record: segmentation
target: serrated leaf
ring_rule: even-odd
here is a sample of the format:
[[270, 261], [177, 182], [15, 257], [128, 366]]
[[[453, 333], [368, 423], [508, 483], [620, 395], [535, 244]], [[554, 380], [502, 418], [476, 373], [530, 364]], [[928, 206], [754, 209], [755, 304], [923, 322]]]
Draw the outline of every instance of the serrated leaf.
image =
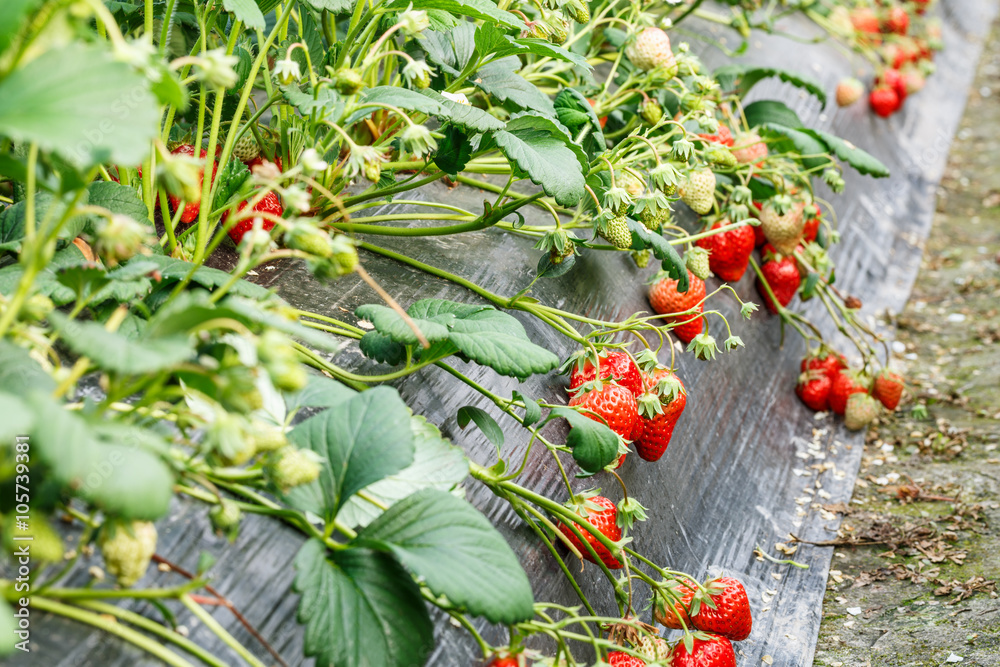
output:
[[442, 299], [424, 299], [413, 303], [407, 311], [411, 317], [447, 323], [457, 318], [465, 318], [487, 310], [494, 310], [488, 305], [464, 304]]
[[289, 441], [301, 448], [311, 449], [325, 459], [319, 480], [311, 484], [294, 488], [286, 495], [291, 505], [332, 520], [347, 499], [363, 488], [409, 466], [414, 458], [413, 436], [409, 425], [410, 413], [396, 391], [387, 387], [377, 387], [354, 396], [300, 423], [288, 435]]
[[353, 0], [303, 0], [308, 4], [314, 8], [321, 11], [325, 9], [330, 11], [335, 14], [340, 14], [350, 12], [354, 5]]
[[500, 129], [505, 126], [502, 122], [481, 109], [457, 103], [444, 97], [437, 92], [429, 89], [420, 91], [397, 87], [383, 86], [365, 90], [358, 103], [363, 107], [349, 115], [343, 122], [346, 127], [371, 114], [371, 107], [364, 107], [365, 104], [388, 104], [409, 111], [415, 111], [450, 121], [454, 124], [478, 132]]
[[104, 269], [96, 265], [83, 264], [62, 269], [57, 272], [57, 279], [59, 283], [71, 289], [76, 293], [81, 294], [98, 291], [111, 282]]
[[[790, 143], [794, 150], [789, 152], [795, 153], [798, 160], [808, 169], [817, 170], [826, 165], [832, 166], [831, 159], [822, 156], [829, 150], [826, 144], [804, 131], [772, 123], [764, 123], [761, 127], [767, 134], [784, 138]], [[779, 152], [785, 152], [778, 146]]]
[[[0, 215], [0, 250], [20, 250], [26, 227], [26, 201], [21, 201], [4, 209]], [[35, 195], [35, 218], [36, 230], [45, 219], [57, 219], [65, 213], [67, 204], [65, 200], [46, 192], [40, 192]], [[75, 238], [85, 227], [90, 218], [83, 214], [73, 214], [58, 233], [60, 238]], [[87, 205], [89, 193], [83, 195], [77, 206]]]
[[99, 369], [127, 375], [137, 375], [155, 372], [166, 369], [188, 360], [194, 353], [194, 347], [186, 336], [173, 336], [135, 341], [117, 333], [108, 331], [97, 322], [72, 320], [55, 310], [49, 316], [49, 320], [57, 331], [61, 333], [65, 345], [80, 356], [89, 358]]
[[311, 94], [303, 92], [297, 88], [289, 86], [281, 86], [282, 93], [287, 101], [294, 106], [305, 116], [310, 116], [316, 112], [320, 120], [327, 118], [338, 118], [343, 114], [344, 100], [336, 91], [330, 88], [322, 88], [316, 91], [316, 98]]
[[795, 129], [803, 128], [803, 124], [796, 113], [784, 103], [776, 100], [760, 100], [745, 107], [744, 113], [748, 126], [752, 128], [768, 123], [779, 125]]
[[[588, 100], [581, 92], [572, 88], [564, 88], [555, 98], [554, 105], [559, 120], [566, 126], [570, 120], [576, 120], [576, 114], [585, 114], [589, 127], [582, 144], [589, 158], [593, 159], [606, 150], [606, 140], [602, 130], [600, 121]], [[574, 138], [579, 136], [583, 128], [571, 127]]]
[[519, 38], [508, 35], [505, 37], [511, 44], [520, 48], [516, 53], [527, 53], [569, 62], [585, 70], [592, 70], [591, 66], [583, 56], [572, 52], [547, 40], [534, 38]]
[[634, 249], [651, 249], [655, 257], [661, 260], [661, 267], [673, 279], [678, 281], [678, 292], [686, 292], [689, 287], [688, 271], [683, 260], [674, 247], [660, 234], [649, 230], [643, 225], [631, 219], [627, 219], [628, 225], [632, 235]]
[[532, 619], [534, 601], [530, 583], [511, 548], [489, 521], [466, 501], [438, 489], [427, 489], [398, 502], [358, 534], [358, 544], [391, 553], [436, 595], [444, 595], [450, 602], [494, 623], [510, 624]]
[[552, 262], [548, 253], [541, 255], [536, 266], [536, 275], [541, 278], [556, 278], [566, 274], [575, 266], [576, 260], [576, 255], [572, 255], [563, 259], [564, 260], [556, 265]]
[[395, 366], [404, 362], [406, 358], [405, 346], [395, 341], [389, 336], [378, 331], [369, 331], [364, 334], [359, 342], [359, 349], [365, 356], [378, 362]]
[[453, 75], [458, 75], [475, 54], [475, 24], [464, 21], [448, 32], [425, 31], [419, 45], [427, 54], [428, 58], [446, 72]]
[[590, 473], [596, 473], [617, 459], [619, 438], [610, 428], [569, 407], [556, 407], [551, 410], [548, 418], [559, 417], [567, 420], [571, 427], [566, 439], [566, 444], [572, 448], [574, 459], [583, 470]]
[[411, 465], [363, 489], [364, 498], [359, 494], [352, 496], [342, 507], [337, 517], [339, 522], [352, 527], [367, 525], [384, 511], [381, 507], [389, 507], [417, 491], [427, 488], [435, 488], [447, 492], [464, 480], [468, 474], [469, 466], [463, 450], [442, 437], [439, 430], [422, 417], [413, 416], [410, 423], [414, 440], [414, 459]]
[[514, 391], [512, 395], [513, 399], [521, 401], [524, 405], [525, 413], [521, 423], [526, 427], [536, 423], [541, 419], [542, 415], [541, 409], [537, 401], [525, 395], [518, 391]]
[[43, 149], [57, 152], [77, 166], [108, 162], [129, 165], [139, 164], [148, 154], [152, 139], [157, 136], [160, 117], [157, 101], [149, 91], [146, 80], [125, 63], [115, 61], [109, 51], [99, 46], [76, 42], [64, 47], [50, 50], [15, 70], [0, 82], [0, 133], [18, 141], [37, 142]]
[[139, 222], [150, 224], [147, 209], [137, 192], [130, 187], [111, 181], [98, 181], [91, 183], [88, 187], [89, 194], [88, 205], [106, 208], [114, 213], [125, 215]]
[[495, 3], [488, 0], [394, 0], [384, 7], [389, 10], [405, 9], [412, 4], [412, 9], [434, 9], [446, 11], [453, 14], [496, 23], [512, 28], [523, 28], [523, 21], [515, 15], [503, 10], [499, 9]]
[[252, 0], [223, 0], [223, 6], [225, 10], [233, 13], [238, 20], [242, 21], [247, 28], [264, 30], [265, 22], [263, 14], [257, 4]]
[[[355, 314], [358, 318], [370, 321], [375, 326], [376, 330], [397, 342], [406, 345], [416, 345], [419, 341], [417, 336], [409, 324], [394, 310], [385, 306], [374, 304], [366, 304], [357, 308]], [[444, 325], [424, 319], [410, 317], [411, 320], [429, 342], [448, 339], [448, 329]]]
[[811, 129], [806, 129], [805, 132], [824, 142], [833, 153], [840, 159], [846, 162], [861, 174], [881, 178], [887, 177], [891, 174], [887, 166], [870, 154], [851, 143], [836, 136], [819, 130]]
[[328, 553], [321, 540], [311, 539], [302, 546], [295, 560], [296, 576], [292, 587], [300, 596], [297, 618], [305, 627], [303, 652], [315, 660], [316, 667], [364, 667], [424, 664], [434, 646], [433, 626], [418, 588], [408, 573], [391, 555], [367, 549], [351, 548]]
[[551, 100], [535, 86], [515, 71], [521, 67], [520, 60], [515, 56], [509, 56], [492, 62], [479, 68], [475, 75], [471, 78], [471, 82], [479, 88], [502, 102], [510, 102], [524, 109], [554, 117], [555, 111]]
[[[549, 118], [526, 113], [513, 116], [504, 129], [492, 133], [491, 140], [513, 165], [515, 175], [529, 178], [562, 206], [575, 206], [585, 195], [584, 165], [590, 164], [582, 149], [568, 137], [561, 126]], [[477, 149], [483, 142], [474, 140], [473, 148]]]
[[436, 166], [447, 174], [454, 176], [463, 171], [472, 157], [473, 151], [469, 136], [458, 127], [448, 124], [443, 131], [443, 137], [438, 143], [438, 149], [435, 153], [433, 159]]
[[499, 425], [491, 415], [480, 408], [473, 406], [464, 406], [458, 410], [457, 421], [460, 428], [464, 430], [471, 421], [475, 423], [491, 443], [496, 447], [498, 451], [502, 448], [505, 440], [503, 431]]
[[815, 97], [821, 104], [826, 105], [826, 94], [821, 84], [811, 77], [776, 68], [730, 64], [714, 70], [713, 77], [717, 80], [724, 91], [733, 91], [742, 99], [754, 85], [765, 78], [776, 77], [784, 82], [806, 91]]
[[[161, 280], [165, 282], [172, 282], [182, 280], [196, 266], [192, 263], [163, 255], [152, 255], [141, 259], [145, 261], [155, 262], [161, 275]], [[204, 266], [198, 266], [192, 278], [192, 282], [208, 289], [212, 289], [227, 284], [232, 276], [227, 272]], [[240, 280], [230, 288], [230, 293], [236, 295], [258, 300], [268, 297], [270, 293], [267, 289], [244, 280]]]
[[[37, 292], [51, 298], [56, 305], [65, 305], [75, 299], [75, 293], [70, 289], [59, 283], [56, 277], [56, 272], [63, 267], [78, 265], [86, 261], [78, 247], [72, 244], [54, 254], [49, 263], [34, 277], [33, 285]], [[9, 295], [13, 293], [23, 276], [23, 267], [19, 264], [12, 264], [0, 269], [0, 294]]]
[[213, 209], [217, 210], [225, 207], [232, 197], [237, 194], [242, 186], [250, 177], [250, 169], [241, 161], [233, 157], [219, 170], [216, 178], [217, 188], [216, 195], [213, 202]]

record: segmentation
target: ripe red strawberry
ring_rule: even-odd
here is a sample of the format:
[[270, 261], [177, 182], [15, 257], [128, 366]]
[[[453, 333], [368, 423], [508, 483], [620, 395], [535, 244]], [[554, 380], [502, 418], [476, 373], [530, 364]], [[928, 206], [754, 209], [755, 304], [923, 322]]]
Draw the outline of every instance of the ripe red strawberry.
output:
[[[581, 497], [582, 502], [576, 502], [570, 507], [575, 511], [602, 534], [612, 541], [616, 542], [620, 540], [623, 532], [617, 523], [617, 509], [614, 503], [605, 497], [597, 495]], [[586, 542], [592, 545], [600, 560], [610, 569], [619, 569], [623, 567], [622, 563], [615, 558], [607, 548], [603, 545], [591, 534], [577, 523], [574, 523]], [[592, 562], [596, 562], [585, 545], [576, 537], [568, 525], [560, 522], [559, 529], [586, 559]]]
[[875, 376], [872, 393], [874, 397], [880, 401], [887, 410], [894, 411], [898, 406], [904, 387], [903, 382], [903, 378], [899, 375], [884, 369], [884, 371]]
[[[760, 268], [762, 274], [778, 303], [783, 307], [788, 305], [794, 297], [801, 284], [801, 277], [794, 256], [780, 255], [769, 252], [769, 246], [765, 245], [764, 250], [764, 256], [773, 255], [774, 259], [764, 261]], [[757, 283], [757, 288], [769, 310], [773, 313], [777, 313], [778, 309], [759, 277]]]
[[699, 134], [698, 136], [707, 141], [721, 144], [730, 147], [734, 145], [734, 138], [730, 129], [727, 125], [720, 123], [717, 132], [714, 134]]
[[513, 654], [500, 657], [500, 656], [494, 658], [486, 667], [524, 667], [526, 663]]
[[797, 396], [811, 409], [818, 412], [827, 410], [829, 406], [829, 396], [832, 385], [832, 379], [822, 370], [812, 370], [800, 375], [796, 389]]
[[[631, 356], [625, 350], [613, 350], [602, 351], [599, 355], [600, 380], [612, 379], [631, 391], [636, 398], [645, 393], [645, 381], [642, 373]], [[597, 375], [595, 367], [589, 358], [581, 357], [580, 361], [574, 364], [569, 381], [569, 390], [573, 390], [588, 382], [594, 380]]]
[[855, 103], [864, 93], [864, 86], [858, 79], [851, 77], [840, 80], [836, 89], [836, 101], [839, 107], [844, 107], [849, 106]]
[[[650, 376], [650, 391], [639, 399], [639, 419], [642, 424], [641, 436], [635, 441], [637, 453], [643, 460], [653, 462], [658, 460], [666, 450], [677, 422], [686, 405], [686, 390], [679, 377], [667, 368], [657, 368]], [[675, 392], [672, 396], [662, 389], [670, 386], [671, 382], [661, 385], [663, 380], [676, 381]]]
[[823, 348], [816, 354], [811, 354], [802, 360], [800, 366], [800, 370], [804, 373], [810, 370], [820, 370], [826, 373], [831, 382], [840, 374], [842, 370], [847, 368], [847, 363], [845, 358], [836, 352]]
[[874, 11], [871, 8], [863, 7], [851, 11], [850, 16], [851, 23], [857, 33], [868, 33], [864, 36], [878, 35], [879, 31], [879, 21]]
[[884, 26], [886, 31], [900, 35], [906, 35], [909, 29], [910, 17], [904, 8], [898, 6], [894, 6], [889, 8]]
[[892, 87], [885, 85], [879, 85], [872, 90], [869, 96], [869, 102], [870, 106], [875, 113], [881, 117], [886, 118], [893, 114], [899, 108], [901, 103], [898, 95]]
[[[255, 167], [263, 165], [267, 160], [262, 153], [256, 157], [244, 163], [250, 169], [251, 173], [253, 172]], [[279, 171], [283, 171], [282, 157], [276, 155], [274, 159], [274, 163], [278, 168]]]
[[[755, 235], [752, 226], [744, 225], [737, 228], [701, 239], [696, 242], [698, 246], [709, 251], [709, 267], [720, 279], [731, 282], [738, 281], [745, 272], [755, 245]], [[729, 220], [719, 220], [709, 229], [714, 229], [731, 224]]]
[[715, 608], [704, 602], [699, 605], [699, 609], [692, 617], [692, 624], [699, 630], [723, 636], [732, 641], [742, 641], [750, 635], [752, 627], [752, 616], [747, 595], [741, 582], [731, 577], [723, 577], [710, 582], [706, 586]]
[[694, 637], [692, 650], [689, 654], [682, 640], [673, 649], [671, 667], [736, 667], [735, 654], [730, 641], [724, 637], [716, 635], [702, 635]]
[[[261, 218], [261, 228], [265, 231], [271, 231], [275, 225], [274, 220], [262, 216], [255, 216], [242, 219], [226, 232], [235, 244], [239, 244], [245, 233], [251, 230], [257, 217]], [[270, 214], [279, 217], [283, 215], [283, 207], [277, 194], [270, 190], [260, 201], [253, 206], [252, 211]], [[243, 211], [250, 202], [244, 201], [237, 206], [237, 211]], [[222, 217], [223, 224], [228, 219], [229, 210]]]
[[803, 229], [803, 241], [807, 243], [815, 241], [818, 233], [821, 222], [821, 210], [819, 205], [815, 205], [815, 215], [812, 217], [806, 216], [805, 223]]
[[639, 658], [620, 651], [613, 651], [608, 653], [607, 662], [612, 667], [644, 667], [647, 665], [646, 661]]
[[706, 298], [705, 282], [688, 270], [689, 288], [687, 292], [682, 293], [677, 291], [677, 281], [667, 277], [651, 285], [649, 293], [649, 300], [654, 312], [663, 315], [685, 311], [689, 309], [696, 309], [693, 314], [687, 314], [663, 318], [672, 323], [681, 323], [672, 330], [682, 342], [688, 343], [702, 332], [704, 323], [701, 313], [705, 312], [702, 301]]
[[[198, 219], [200, 210], [200, 201], [186, 203], [180, 218], [181, 222], [189, 224]], [[193, 145], [187, 144], [182, 144], [174, 149], [171, 153], [177, 155], [195, 156], [195, 149]], [[176, 211], [181, 199], [173, 195], [169, 195], [168, 198], [171, 208]], [[216, 177], [218, 169], [218, 164], [214, 159], [212, 162], [212, 175], [211, 177], [213, 184]], [[199, 192], [203, 186], [204, 174], [204, 168], [199, 173]], [[200, 149], [198, 157], [203, 159], [206, 154], [205, 149]]]
[[692, 626], [688, 611], [697, 588], [691, 581], [677, 582], [674, 590], [681, 600], [670, 605], [663, 596], [657, 595], [654, 602], [653, 611], [654, 620], [670, 629], [683, 629], [681, 621], [691, 630]]
[[[607, 123], [608, 118], [606, 115], [599, 118], [599, 122], [601, 129], [604, 129]], [[596, 106], [595, 100], [587, 98], [592, 108]]]
[[582, 413], [600, 423], [604, 423], [612, 430], [626, 440], [631, 439], [638, 413], [636, 401], [633, 393], [624, 387], [612, 381], [602, 381], [600, 389], [583, 386], [571, 399], [568, 405], [588, 410]]
[[890, 86], [896, 93], [898, 97], [900, 106], [905, 101], [907, 94], [905, 79], [899, 70], [894, 68], [888, 68], [883, 71], [876, 83]]
[[849, 372], [845, 372], [840, 374], [833, 380], [829, 397], [829, 405], [831, 410], [838, 415], [844, 415], [848, 400], [850, 395], [856, 393], [867, 393], [868, 390], [867, 383], [861, 380], [856, 374]]

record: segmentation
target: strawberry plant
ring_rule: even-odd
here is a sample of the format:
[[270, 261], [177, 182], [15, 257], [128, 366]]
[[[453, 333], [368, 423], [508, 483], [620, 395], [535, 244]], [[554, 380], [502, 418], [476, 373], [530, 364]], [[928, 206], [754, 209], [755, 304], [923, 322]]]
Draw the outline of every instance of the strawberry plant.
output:
[[[31, 608], [111, 631], [170, 665], [225, 663], [172, 628], [174, 611], [190, 613], [249, 665], [262, 661], [210, 617], [204, 607], [227, 602], [210, 582], [211, 563], [192, 573], [156, 555], [157, 525], [175, 502], [199, 503], [215, 531], [233, 540], [250, 513], [281, 522], [301, 535], [293, 585], [306, 655], [322, 666], [424, 664], [434, 645], [431, 607], [466, 630], [492, 665], [542, 660], [535, 635], [552, 640], [551, 660], [644, 664], [673, 656], [674, 664], [733, 664], [731, 641], [745, 640], [752, 626], [743, 586], [731, 578], [703, 583], [633, 550], [630, 536], [649, 517], [616, 469], [632, 446], [650, 464], [663, 459], [692, 388], [676, 374], [674, 337], [700, 360], [720, 352], [709, 321], [726, 329], [722, 350], [733, 353], [744, 344], [714, 302], [728, 294], [747, 318], [757, 309], [726, 283], [752, 268], [768, 309], [823, 350], [817, 327], [787, 308], [795, 296], [821, 299], [838, 328], [857, 344], [883, 405], [895, 408], [903, 381], [878, 366], [853, 303], [837, 291], [827, 250], [837, 239], [832, 208], [813, 189], [820, 181], [839, 193], [845, 167], [879, 178], [888, 170], [865, 150], [805, 124], [780, 100], [743, 101], [756, 82], [774, 77], [826, 103], [821, 86], [793, 72], [734, 64], [711, 71], [669, 30], [690, 15], [727, 24], [745, 38], [793, 9], [733, 1], [731, 15], [712, 14], [697, 0], [676, 3], [304, 0], [10, 0], [0, 11], [0, 425], [0, 514], [28, 516], [9, 501], [30, 470], [34, 495], [24, 533], [34, 540]], [[503, 458], [504, 427], [470, 404], [456, 415], [461, 429], [474, 423], [498, 448], [491, 465], [474, 462], [405, 404], [391, 382], [418, 372], [450, 374], [493, 405], [531, 440], [523, 459]], [[531, 295], [536, 282], [587, 269], [577, 259], [594, 252], [646, 268], [651, 310], [611, 320], [561, 309]], [[516, 294], [502, 294], [440, 267], [441, 257], [384, 248], [378, 238], [476, 234], [487, 254], [501, 230], [538, 250], [535, 274]], [[464, 499], [461, 484], [470, 477], [508, 504], [580, 596], [580, 608], [536, 599], [514, 552], [490, 522]], [[259, 268], [302, 264], [319, 281], [358, 276], [381, 298], [338, 317], [293, 307], [255, 281]], [[541, 402], [517, 390], [502, 394], [472, 379], [456, 360], [518, 380], [554, 372], [562, 364], [510, 311], [549, 327], [579, 349], [566, 363], [572, 392], [565, 402]], [[459, 287], [467, 299], [400, 302], [363, 267], [374, 255]], [[820, 388], [808, 373], [799, 392], [810, 406], [848, 410], [850, 426], [873, 419], [876, 401], [837, 366]], [[564, 486], [549, 497], [527, 486], [528, 453], [543, 447]], [[586, 559], [615, 594], [612, 608], [595, 608], [573, 571]], [[13, 652], [12, 605], [22, 605], [14, 580], [0, 580], [0, 653]], [[483, 191], [483, 205], [472, 211], [423, 193], [435, 181]], [[685, 633], [672, 649], [642, 620], [635, 585], [652, 592], [655, 620]], [[156, 602], [162, 623], [105, 602], [126, 597]], [[509, 646], [489, 646], [472, 619], [507, 626]], [[592, 477], [623, 498], [574, 491], [570, 476]], [[913, 32], [915, 22], [889, 11], [887, 41]], [[805, 11], [826, 27], [841, 8], [818, 3]], [[92, 586], [68, 587], [68, 573], [91, 568]], [[178, 583], [156, 586], [148, 575], [153, 561]], [[541, 433], [557, 419], [570, 425], [563, 440]], [[874, 35], [884, 27], [866, 15], [855, 30]], [[880, 78], [893, 92], [911, 82], [904, 74]], [[247, 628], [280, 665], [285, 661], [256, 629]], [[75, 532], [80, 549], [64, 549], [68, 531]], [[762, 264], [750, 257], [767, 240]], [[353, 345], [364, 359], [338, 354]]]

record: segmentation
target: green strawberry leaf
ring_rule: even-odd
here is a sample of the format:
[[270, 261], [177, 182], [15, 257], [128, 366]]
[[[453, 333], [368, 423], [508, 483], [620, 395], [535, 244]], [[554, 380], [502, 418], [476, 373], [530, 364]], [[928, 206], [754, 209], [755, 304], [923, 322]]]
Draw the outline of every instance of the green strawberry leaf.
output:
[[35, 390], [45, 393], [50, 393], [56, 387], [55, 381], [41, 366], [37, 361], [30, 356], [28, 350], [16, 345], [8, 339], [0, 339], [0, 391], [15, 396], [25, 397], [31, 392]]
[[473, 152], [469, 136], [459, 128], [449, 123], [442, 130], [444, 137], [439, 141], [437, 150], [433, 158], [435, 165], [447, 174], [454, 177], [465, 168], [472, 157]]
[[423, 37], [420, 41], [420, 45], [427, 54], [428, 58], [445, 72], [457, 76], [460, 72], [474, 57], [476, 48], [475, 39], [476, 25], [470, 22], [463, 22], [448, 32], [424, 31]]
[[673, 279], [678, 281], [678, 291], [683, 293], [687, 291], [689, 287], [688, 273], [685, 263], [674, 247], [660, 234], [649, 230], [639, 222], [628, 219], [628, 225], [632, 235], [632, 248], [638, 250], [651, 249], [655, 258], [661, 259], [661, 267]]
[[424, 664], [434, 646], [433, 625], [418, 587], [409, 574], [391, 555], [366, 549], [352, 548], [329, 552], [319, 539], [311, 539], [302, 546], [295, 560], [296, 576], [292, 587], [299, 595], [298, 620], [305, 625], [304, 654], [315, 659], [316, 667], [358, 667]]
[[769, 123], [795, 129], [802, 129], [803, 125], [796, 112], [782, 102], [774, 100], [761, 100], [752, 103], [745, 107], [744, 112], [747, 124], [751, 129]]
[[237, 19], [243, 22], [247, 28], [264, 30], [265, 22], [264, 16], [257, 4], [252, 0], [223, 0], [223, 6], [226, 11], [232, 12]]
[[[169, 283], [182, 280], [194, 269], [191, 281], [209, 290], [227, 284], [233, 276], [225, 271], [205, 266], [198, 266], [186, 261], [162, 255], [152, 255], [147, 257], [143, 257], [142, 261], [156, 262], [163, 283]], [[267, 289], [245, 280], [240, 280], [230, 288], [229, 293], [235, 295], [257, 300], [269, 297], [270, 293]]]
[[548, 372], [558, 366], [559, 360], [555, 354], [530, 342], [520, 323], [511, 316], [492, 309], [488, 309], [457, 320], [449, 326], [450, 331], [449, 340], [463, 355], [476, 362], [490, 367], [501, 374], [524, 379], [533, 374]]
[[338, 382], [324, 376], [316, 375], [310, 375], [309, 380], [305, 388], [293, 394], [286, 395], [286, 409], [288, 413], [307, 407], [332, 407], [353, 397], [357, 392]]
[[193, 345], [187, 336], [174, 336], [133, 340], [116, 332], [107, 331], [102, 325], [91, 321], [72, 320], [55, 310], [47, 316], [54, 328], [62, 334], [64, 344], [71, 350], [82, 357], [86, 357], [100, 369], [125, 375], [137, 375], [157, 372], [177, 365], [191, 358], [195, 352]]
[[4, 415], [4, 420], [0, 421], [0, 440], [7, 442], [13, 442], [16, 436], [28, 433], [34, 422], [34, 415], [20, 398], [12, 394], [0, 393], [0, 414]]
[[556, 407], [550, 411], [548, 419], [564, 417], [571, 426], [566, 438], [567, 445], [571, 447], [574, 459], [583, 470], [590, 473], [597, 473], [619, 457], [618, 450], [619, 438], [610, 428], [569, 407]]
[[[355, 314], [358, 318], [370, 321], [378, 332], [388, 337], [394, 341], [406, 345], [414, 345], [419, 342], [416, 334], [408, 323], [393, 309], [385, 306], [374, 304], [366, 304], [357, 308]], [[412, 322], [429, 342], [433, 342], [447, 339], [449, 335], [448, 329], [444, 325], [424, 319], [415, 318], [411, 316]]]
[[486, 141], [482, 136], [473, 139], [473, 149], [477, 150], [494, 145], [506, 156], [513, 166], [515, 176], [522, 178], [527, 177], [563, 206], [575, 206], [586, 195], [584, 171], [589, 168], [588, 158], [580, 146], [572, 141], [561, 124], [549, 118], [529, 113], [522, 113], [513, 115], [506, 125], [506, 129], [493, 132]]
[[510, 47], [498, 49], [496, 55], [531, 53], [531, 54], [569, 62], [588, 72], [592, 67], [583, 56], [569, 51], [544, 39], [530, 38], [517, 38], [506, 34], [505, 37]]
[[391, 553], [436, 595], [444, 595], [450, 602], [494, 623], [510, 624], [532, 619], [534, 599], [529, 581], [509, 545], [488, 520], [466, 501], [442, 490], [426, 489], [398, 502], [358, 534], [357, 544]]
[[787, 150], [781, 141], [770, 144], [772, 150], [776, 152], [790, 152], [796, 154], [796, 158], [807, 169], [817, 170], [827, 166], [833, 166], [832, 161], [823, 155], [829, 150], [826, 144], [807, 132], [772, 123], [765, 123], [760, 126], [766, 138], [784, 138], [793, 150]]
[[516, 70], [520, 69], [521, 65], [518, 56], [508, 56], [492, 62], [479, 68], [471, 82], [485, 92], [502, 102], [510, 102], [523, 109], [551, 117], [555, 117], [555, 111], [551, 100], [533, 84], [522, 77]]
[[325, 459], [319, 479], [311, 484], [292, 488], [287, 495], [288, 502], [299, 509], [310, 511], [331, 521], [348, 498], [367, 486], [404, 469], [413, 462], [414, 449], [409, 410], [394, 389], [387, 387], [376, 387], [345, 400], [297, 425], [288, 435], [289, 441], [301, 448], [311, 449]]
[[[56, 277], [56, 273], [60, 268], [78, 265], [85, 262], [82, 252], [74, 245], [69, 245], [65, 248], [55, 253], [49, 263], [34, 277], [33, 284], [38, 293], [50, 297], [56, 305], [64, 305], [73, 301], [76, 295], [72, 290], [59, 283]], [[16, 290], [23, 276], [23, 267], [19, 264], [11, 264], [0, 269], [0, 293], [9, 296]]]
[[580, 92], [572, 88], [564, 88], [555, 96], [554, 105], [559, 121], [571, 129], [574, 136], [578, 136], [584, 123], [589, 123], [589, 130], [582, 144], [591, 160], [606, 149], [606, 141], [601, 128], [600, 121], [586, 97]]
[[824, 142], [831, 151], [840, 159], [846, 162], [863, 175], [868, 175], [878, 178], [888, 177], [890, 173], [889, 169], [875, 157], [851, 143], [836, 136], [819, 130], [811, 129], [806, 129], [805, 132]]
[[457, 419], [459, 427], [464, 430], [472, 420], [477, 425], [487, 438], [496, 447], [498, 454], [505, 441], [503, 430], [491, 415], [480, 408], [473, 406], [464, 406], [458, 410]]
[[149, 92], [147, 80], [127, 64], [115, 61], [109, 50], [97, 45], [87, 45], [77, 42], [64, 47], [51, 49], [16, 69], [0, 82], [0, 133], [16, 141], [37, 142], [41, 148], [59, 153], [77, 166], [111, 162], [126, 165], [139, 164], [148, 154], [152, 139], [157, 136], [160, 113], [156, 98]]
[[217, 210], [225, 207], [233, 196], [237, 194], [250, 177], [249, 168], [241, 161], [232, 156], [217, 174], [216, 181], [218, 185], [215, 198], [213, 202], [213, 209]]
[[95, 181], [88, 186], [89, 196], [88, 205], [106, 208], [113, 213], [125, 215], [139, 222], [149, 223], [148, 210], [136, 191], [130, 187], [111, 181]]
[[523, 28], [524, 23], [518, 16], [498, 8], [495, 2], [488, 0], [393, 0], [383, 8], [387, 10], [398, 10], [405, 9], [410, 6], [414, 9], [420, 9], [427, 10], [434, 9], [446, 11], [453, 14], [507, 26], [509, 28]]
[[437, 117], [442, 120], [449, 120], [455, 125], [477, 132], [483, 132], [504, 128], [503, 122], [479, 108], [458, 103], [446, 98], [436, 91], [430, 90], [419, 91], [391, 86], [381, 86], [366, 90], [360, 98], [357, 109], [342, 122], [346, 127], [370, 115], [374, 104], [387, 104], [410, 111], [414, 111]]
[[444, 491], [451, 491], [468, 476], [469, 464], [462, 449], [452, 444], [440, 435], [440, 431], [422, 417], [413, 416], [410, 423], [414, 440], [414, 458], [413, 463], [402, 470], [364, 488], [364, 496], [357, 494], [351, 497], [342, 507], [337, 517], [338, 521], [351, 527], [366, 526], [383, 512], [383, 507], [389, 507], [417, 491], [427, 488], [434, 488]]
[[525, 395], [518, 391], [514, 391], [512, 395], [513, 399], [521, 401], [525, 407], [525, 413], [522, 423], [526, 428], [536, 423], [541, 419], [542, 415], [541, 409], [537, 401]]
[[406, 350], [405, 346], [393, 340], [391, 336], [377, 331], [369, 331], [364, 334], [359, 342], [359, 349], [365, 356], [378, 362], [395, 366], [403, 363], [406, 358]]
[[466, 318], [478, 313], [488, 310], [492, 310], [491, 306], [470, 304], [464, 304], [452, 301], [440, 299], [424, 299], [413, 303], [407, 311], [410, 317], [431, 320], [448, 324], [459, 318]]
[[826, 105], [826, 94], [822, 85], [813, 78], [784, 70], [775, 68], [737, 64], [729, 64], [714, 70], [713, 76], [724, 91], [733, 91], [739, 98], [744, 98], [751, 88], [763, 79], [775, 77], [813, 95], [822, 105]]

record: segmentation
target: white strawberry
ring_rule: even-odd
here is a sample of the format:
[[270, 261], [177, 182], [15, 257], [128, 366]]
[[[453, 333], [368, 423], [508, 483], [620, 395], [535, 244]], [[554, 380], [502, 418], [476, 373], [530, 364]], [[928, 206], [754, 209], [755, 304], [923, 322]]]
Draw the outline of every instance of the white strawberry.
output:
[[260, 154], [260, 147], [251, 131], [248, 128], [234, 145], [233, 152], [234, 157], [245, 163], [256, 159]]
[[768, 150], [766, 145], [758, 134], [753, 132], [737, 135], [734, 141], [734, 146], [730, 149], [739, 164], [756, 164], [768, 156]]
[[648, 71], [661, 67], [669, 70], [677, 66], [672, 52], [669, 37], [662, 29], [655, 27], [647, 27], [637, 34], [634, 40], [626, 46], [625, 55], [639, 70]]
[[784, 254], [792, 254], [801, 240], [805, 223], [803, 202], [796, 202], [784, 215], [780, 215], [772, 202], [768, 201], [763, 207], [760, 214], [761, 228], [768, 242], [772, 244], [778, 251]]
[[845, 107], [853, 104], [861, 98], [864, 92], [864, 86], [857, 78], [849, 77], [841, 80], [838, 84], [836, 90], [836, 101], [839, 107]]
[[145, 574], [156, 548], [157, 534], [155, 526], [151, 522], [135, 521], [128, 525], [115, 526], [114, 535], [110, 537], [110, 531], [106, 530], [102, 531], [99, 543], [107, 572], [116, 577], [120, 585], [127, 588], [132, 586]]
[[844, 416], [844, 422], [846, 427], [851, 430], [860, 430], [872, 422], [878, 416], [878, 405], [875, 399], [871, 395], [861, 392], [850, 394], [848, 399]]
[[716, 184], [716, 178], [714, 173], [711, 169], [703, 168], [691, 172], [688, 177], [679, 188], [681, 198], [692, 210], [701, 215], [707, 214], [712, 208], [715, 200], [714, 196]]

